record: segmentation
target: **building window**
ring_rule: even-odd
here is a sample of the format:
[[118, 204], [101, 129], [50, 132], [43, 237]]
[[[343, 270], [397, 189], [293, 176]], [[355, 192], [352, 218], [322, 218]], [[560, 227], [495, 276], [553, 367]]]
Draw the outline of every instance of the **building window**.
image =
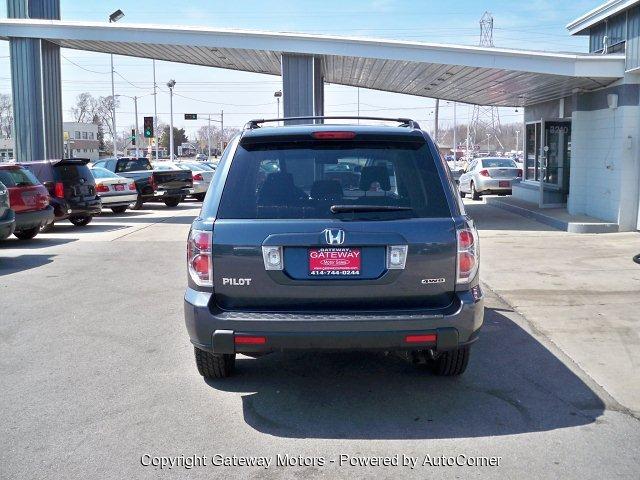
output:
[[74, 138], [77, 139], [81, 139], [81, 132], [79, 131], [75, 131], [74, 134]]
[[525, 180], [538, 180], [539, 160], [540, 132], [542, 126], [539, 122], [526, 125], [525, 159], [525, 163], [524, 167], [525, 171]]
[[88, 138], [93, 140], [94, 138], [94, 134], [93, 132], [89, 132], [88, 135], [89, 137]]
[[87, 139], [87, 132], [85, 131], [83, 132], [82, 133], [82, 139]]

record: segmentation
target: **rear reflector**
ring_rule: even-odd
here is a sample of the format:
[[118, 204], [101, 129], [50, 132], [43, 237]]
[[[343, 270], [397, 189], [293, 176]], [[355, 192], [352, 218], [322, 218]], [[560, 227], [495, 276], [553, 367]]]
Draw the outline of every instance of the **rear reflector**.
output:
[[423, 343], [436, 342], [437, 338], [437, 334], [423, 334], [421, 335], [407, 335], [405, 338], [405, 342], [408, 343]]
[[245, 344], [256, 345], [265, 344], [266, 342], [266, 337], [258, 336], [235, 336], [235, 344]]
[[317, 139], [353, 139], [357, 133], [349, 131], [318, 131], [320, 132], [313, 132], [312, 136]]

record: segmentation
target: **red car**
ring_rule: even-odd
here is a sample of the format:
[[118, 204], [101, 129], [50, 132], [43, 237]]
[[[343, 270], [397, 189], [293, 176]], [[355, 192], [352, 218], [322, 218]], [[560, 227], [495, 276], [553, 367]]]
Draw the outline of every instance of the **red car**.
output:
[[36, 236], [42, 226], [52, 222], [54, 215], [53, 207], [49, 204], [50, 198], [47, 190], [30, 171], [18, 165], [0, 165], [0, 180], [8, 189], [11, 208], [15, 213], [15, 228], [14, 235], [21, 240], [28, 240]]

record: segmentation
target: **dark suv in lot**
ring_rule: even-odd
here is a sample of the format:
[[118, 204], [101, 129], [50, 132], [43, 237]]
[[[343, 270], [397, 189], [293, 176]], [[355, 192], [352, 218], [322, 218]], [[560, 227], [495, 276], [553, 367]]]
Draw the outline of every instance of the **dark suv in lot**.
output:
[[55, 222], [67, 219], [76, 226], [85, 226], [90, 223], [93, 217], [101, 212], [101, 201], [97, 195], [94, 177], [87, 166], [89, 159], [75, 158], [68, 159], [27, 162], [20, 163], [22, 166], [32, 172], [35, 176], [47, 189], [50, 195], [50, 201], [54, 211], [54, 220], [42, 227], [41, 232], [52, 230]]
[[483, 319], [483, 296], [478, 277], [479, 258], [478, 235], [471, 219], [467, 216], [450, 173], [431, 139], [414, 121], [399, 119], [400, 126], [313, 124], [264, 128], [265, 121], [253, 121], [230, 143], [222, 158], [198, 218], [193, 222], [187, 246], [188, 284], [184, 300], [186, 324], [200, 374], [207, 378], [226, 377], [233, 371], [236, 352], [252, 356], [283, 350], [393, 350], [441, 375], [458, 375], [466, 371], [471, 345], [477, 338]]

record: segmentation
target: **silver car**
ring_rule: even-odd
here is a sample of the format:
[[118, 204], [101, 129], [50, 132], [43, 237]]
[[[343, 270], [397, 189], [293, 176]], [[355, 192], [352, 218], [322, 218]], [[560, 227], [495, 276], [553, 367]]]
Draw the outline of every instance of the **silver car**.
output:
[[520, 179], [522, 176], [522, 171], [513, 160], [506, 158], [485, 157], [473, 159], [459, 179], [459, 188], [461, 196], [464, 197], [469, 193], [474, 200], [479, 200], [481, 195], [493, 193], [498, 194], [511, 194], [513, 181]]
[[192, 196], [199, 201], [203, 201], [210, 184], [215, 171], [216, 170], [201, 162], [196, 162], [182, 161], [175, 164], [178, 168], [192, 171], [193, 187], [194, 192]]

